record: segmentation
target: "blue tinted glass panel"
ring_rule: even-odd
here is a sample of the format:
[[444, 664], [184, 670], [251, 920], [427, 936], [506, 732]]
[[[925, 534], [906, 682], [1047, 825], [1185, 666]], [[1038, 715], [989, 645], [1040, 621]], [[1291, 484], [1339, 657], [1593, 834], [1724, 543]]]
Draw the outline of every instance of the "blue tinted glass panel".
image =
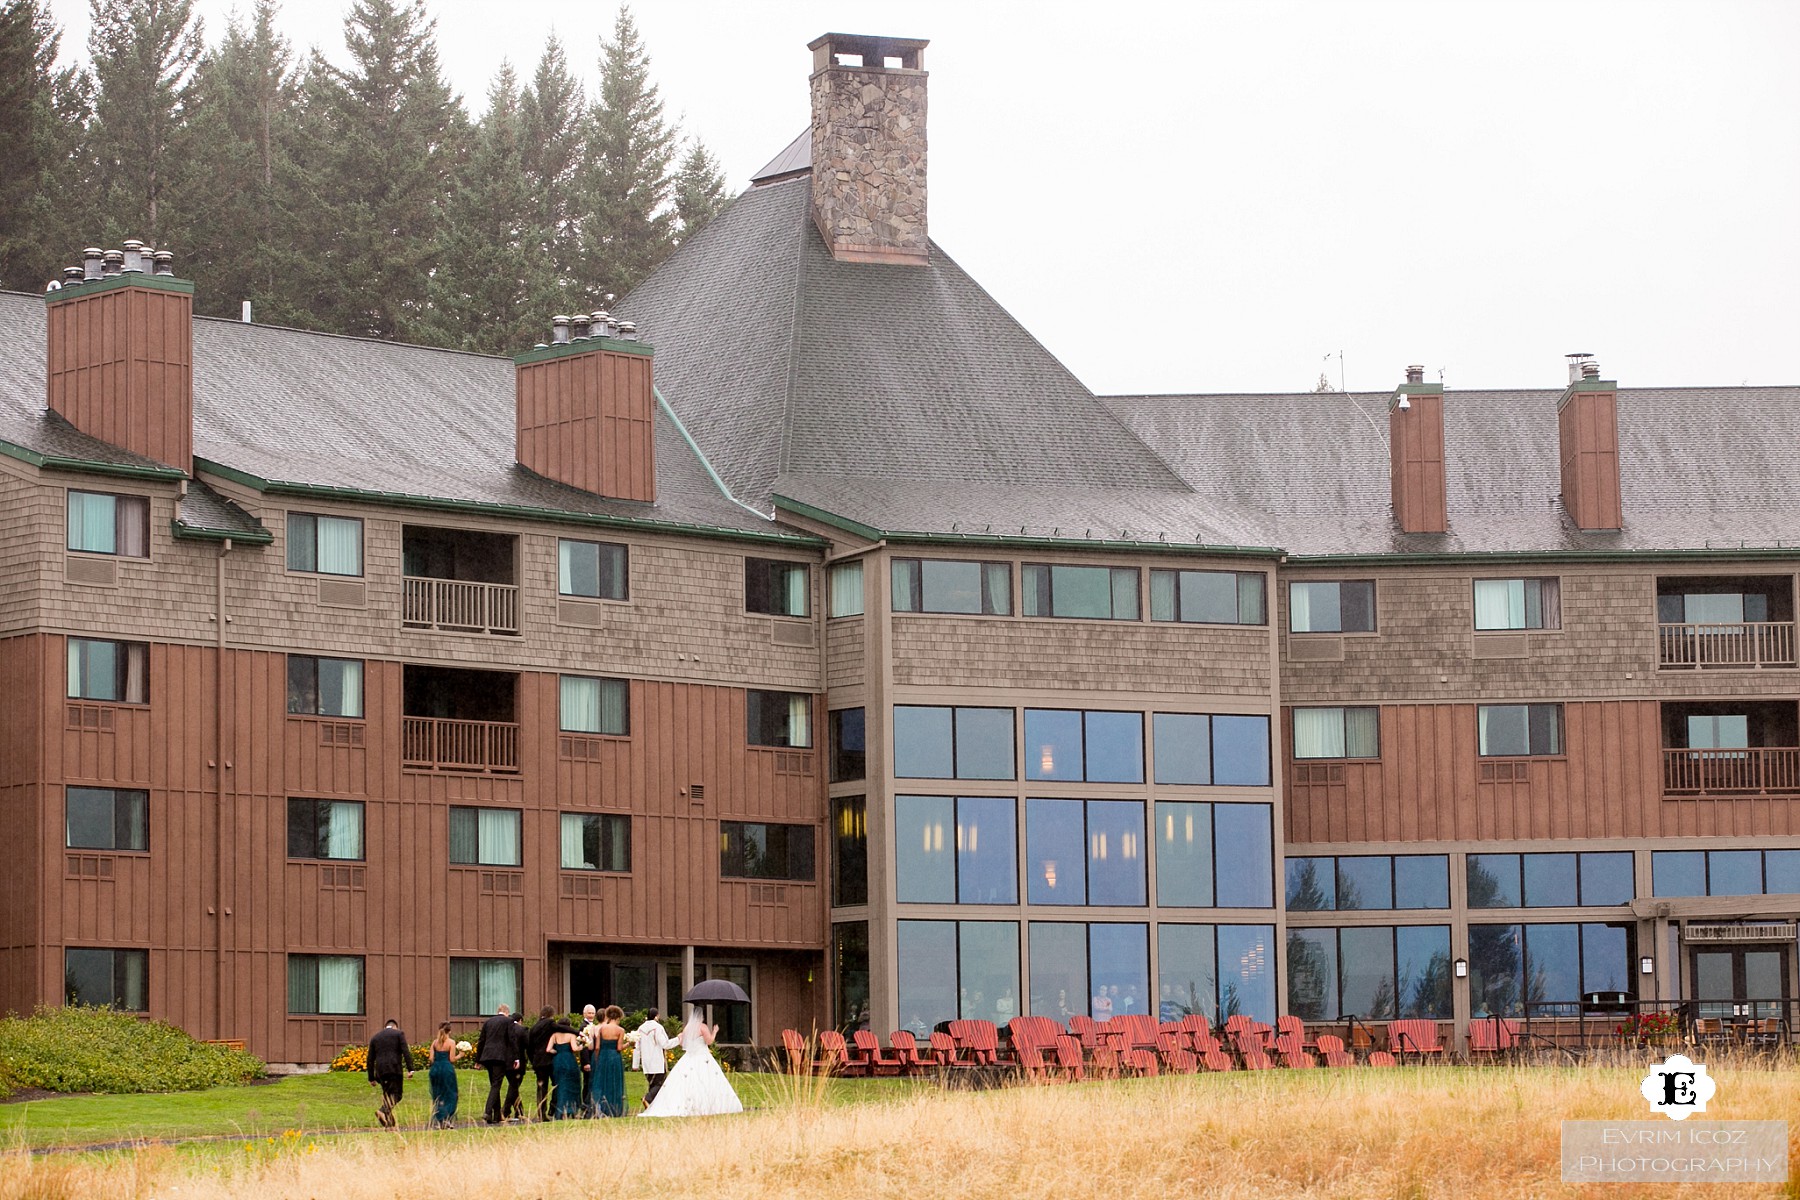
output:
[[1030, 904], [1086, 904], [1084, 806], [1081, 801], [1032, 798], [1026, 801], [1027, 858], [1029, 874], [1027, 890]]
[[1159, 802], [1155, 807], [1155, 836], [1157, 851], [1157, 900], [1161, 906], [1211, 907], [1213, 903], [1212, 815], [1208, 803]]
[[1217, 929], [1220, 993], [1220, 1019], [1241, 1013], [1272, 1025], [1276, 1016], [1274, 927], [1270, 925], [1220, 925]]
[[1306, 1020], [1333, 1020], [1339, 1018], [1338, 986], [1337, 937], [1335, 929], [1292, 929], [1288, 930], [1288, 989], [1287, 1012]]
[[950, 778], [954, 776], [951, 710], [946, 707], [896, 706], [893, 711], [895, 775], [906, 778]]
[[1025, 715], [1026, 778], [1036, 780], [1056, 780], [1079, 781], [1084, 778], [1082, 715], [1080, 711], [1027, 709]]
[[1216, 947], [1213, 926], [1163, 924], [1158, 926], [1159, 1021], [1175, 1021], [1195, 1013], [1203, 1013], [1211, 1021], [1217, 1021]]
[[1176, 714], [1158, 713], [1153, 715], [1153, 731], [1155, 746], [1155, 781], [1161, 784], [1211, 784], [1209, 717], [1199, 714]]
[[1527, 1003], [1578, 1001], [1581, 995], [1578, 926], [1571, 924], [1525, 925], [1526, 971], [1526, 998]]
[[1142, 783], [1144, 779], [1143, 746], [1143, 720], [1141, 713], [1091, 711], [1086, 714], [1086, 735], [1087, 779], [1094, 782]]
[[936, 1023], [956, 1018], [959, 1011], [956, 975], [957, 961], [956, 923], [945, 921], [903, 921], [897, 922], [897, 990], [899, 1018], [902, 1026], [921, 1038], [927, 1037]]
[[1708, 894], [1713, 896], [1756, 895], [1763, 893], [1761, 851], [1747, 850], [1743, 851], [1708, 851]]
[[1393, 908], [1392, 883], [1392, 860], [1386, 856], [1368, 856], [1364, 857], [1340, 857], [1337, 862], [1337, 908], [1341, 910], [1369, 909], [1374, 910]]
[[1015, 779], [1013, 709], [959, 708], [955, 710], [956, 774], [959, 779]]
[[1573, 853], [1523, 854], [1523, 899], [1527, 907], [1574, 906], [1577, 902], [1576, 871], [1576, 857]]
[[[1108, 1010], [1114, 1015], [1149, 1012], [1148, 955], [1148, 926], [1141, 924], [1096, 924], [1089, 925], [1090, 1006], [1095, 1013]], [[1104, 989], [1104, 1004], [1101, 998]]]
[[1630, 852], [1581, 853], [1579, 864], [1581, 903], [1585, 906], [1618, 905], [1628, 903], [1634, 898], [1634, 855]]
[[1300, 857], [1286, 859], [1285, 864], [1285, 887], [1286, 907], [1291, 911], [1330, 911], [1336, 908], [1336, 890], [1335, 859], [1328, 857]]
[[1396, 1005], [1394, 975], [1394, 929], [1390, 926], [1343, 928], [1339, 930], [1340, 947], [1339, 978], [1340, 1001], [1345, 1012], [1355, 1014], [1365, 1021], [1394, 1019]]
[[1016, 820], [1012, 798], [964, 797], [957, 801], [957, 825], [958, 903], [1017, 904]]
[[1144, 804], [1137, 801], [1089, 801], [1087, 805], [1088, 867], [1088, 904], [1118, 906], [1142, 905], [1146, 903], [1146, 882], [1144, 832]]
[[1498, 908], [1519, 907], [1521, 903], [1519, 855], [1513, 854], [1472, 855], [1467, 858], [1468, 901], [1470, 908]]
[[1471, 925], [1469, 929], [1469, 977], [1472, 1013], [1476, 1016], [1516, 1017], [1521, 1015], [1523, 958], [1521, 926], [1515, 925]]
[[1448, 884], [1448, 857], [1444, 855], [1405, 855], [1394, 857], [1395, 908], [1443, 909], [1449, 907]]
[[1398, 1015], [1403, 1018], [1448, 1018], [1452, 1016], [1451, 982], [1452, 974], [1449, 946], [1449, 929], [1444, 926], [1401, 926], [1395, 932], [1398, 1008]]
[[941, 560], [924, 560], [920, 565], [922, 607], [925, 612], [976, 614], [983, 613], [982, 592], [982, 563]]
[[1271, 808], [1267, 804], [1214, 804], [1216, 884], [1216, 904], [1221, 907], [1272, 907], [1273, 901], [1271, 827]]
[[902, 796], [895, 797], [895, 843], [898, 901], [905, 903], [954, 903], [956, 898], [956, 872], [954, 800], [948, 797]]
[[1590, 923], [1581, 926], [1582, 992], [1603, 991], [1635, 992], [1630, 951], [1630, 938], [1626, 926]]
[[1217, 715], [1212, 718], [1212, 750], [1214, 783], [1221, 786], [1270, 786], [1269, 719], [1265, 716]]
[[1652, 877], [1653, 895], [1659, 897], [1696, 897], [1706, 895], [1705, 856], [1704, 851], [1663, 851], [1652, 854]]
[[989, 1020], [1002, 1027], [1020, 1012], [1019, 925], [1015, 922], [959, 921], [960, 1014], [963, 1018]]
[[1766, 890], [1769, 894], [1800, 894], [1800, 850], [1771, 850], [1765, 852]]
[[1031, 965], [1030, 984], [1030, 1010], [1033, 1015], [1049, 1016], [1064, 1025], [1071, 1015], [1088, 1015], [1087, 926], [1081, 923], [1033, 922], [1028, 927]]

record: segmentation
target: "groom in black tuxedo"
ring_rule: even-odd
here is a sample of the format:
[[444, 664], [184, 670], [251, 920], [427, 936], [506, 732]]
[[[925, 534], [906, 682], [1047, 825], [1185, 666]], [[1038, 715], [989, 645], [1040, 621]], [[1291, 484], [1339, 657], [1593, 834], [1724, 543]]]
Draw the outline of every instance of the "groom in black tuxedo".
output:
[[498, 1125], [502, 1118], [502, 1089], [508, 1070], [516, 1066], [518, 1061], [513, 1042], [511, 1028], [513, 1024], [508, 1004], [500, 1004], [495, 1015], [487, 1019], [482, 1026], [476, 1051], [476, 1060], [489, 1074], [489, 1088], [484, 1116], [485, 1124]]
[[370, 1041], [367, 1057], [367, 1075], [371, 1085], [380, 1087], [384, 1099], [377, 1110], [378, 1120], [383, 1127], [393, 1128], [397, 1125], [392, 1111], [403, 1098], [404, 1079], [411, 1077], [415, 1066], [404, 1033], [398, 1028], [396, 1020], [389, 1019]]

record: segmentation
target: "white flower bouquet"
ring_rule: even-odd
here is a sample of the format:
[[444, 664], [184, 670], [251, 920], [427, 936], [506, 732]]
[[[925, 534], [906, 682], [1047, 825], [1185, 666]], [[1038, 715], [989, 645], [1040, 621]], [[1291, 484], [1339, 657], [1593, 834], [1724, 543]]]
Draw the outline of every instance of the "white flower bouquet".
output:
[[467, 1053], [471, 1051], [473, 1047], [469, 1040], [461, 1040], [456, 1043], [456, 1049], [461, 1053]]

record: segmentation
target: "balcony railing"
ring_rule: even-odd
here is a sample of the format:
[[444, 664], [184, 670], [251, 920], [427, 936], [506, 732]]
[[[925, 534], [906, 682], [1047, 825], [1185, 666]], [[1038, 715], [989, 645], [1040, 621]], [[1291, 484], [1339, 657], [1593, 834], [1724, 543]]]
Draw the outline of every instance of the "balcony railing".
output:
[[1664, 749], [1665, 791], [1673, 795], [1744, 795], [1800, 793], [1800, 747], [1753, 747], [1738, 749]]
[[1696, 669], [1725, 668], [1796, 667], [1795, 622], [1734, 622], [1730, 623], [1664, 623], [1659, 625], [1661, 667]]
[[518, 635], [518, 586], [421, 577], [405, 577], [404, 582], [404, 625], [460, 632]]
[[513, 723], [414, 717], [403, 717], [403, 765], [415, 769], [503, 773], [513, 773], [518, 771], [518, 725]]

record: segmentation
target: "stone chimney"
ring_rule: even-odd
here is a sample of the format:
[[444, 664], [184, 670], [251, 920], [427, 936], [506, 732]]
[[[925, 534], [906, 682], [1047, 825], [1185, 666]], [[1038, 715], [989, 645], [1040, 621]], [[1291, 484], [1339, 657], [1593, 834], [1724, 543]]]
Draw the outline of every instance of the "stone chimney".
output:
[[191, 473], [193, 468], [193, 282], [175, 277], [169, 251], [153, 252], [140, 242], [128, 241], [120, 251], [85, 250], [86, 269], [71, 267], [45, 294], [47, 317], [47, 406], [86, 434], [143, 457]]
[[1408, 366], [1405, 383], [1397, 388], [1391, 400], [1389, 421], [1391, 498], [1395, 520], [1403, 533], [1442, 533], [1448, 531], [1443, 421], [1444, 401], [1442, 383], [1425, 383], [1423, 366]]
[[1601, 380], [1599, 365], [1587, 354], [1570, 354], [1569, 383], [1559, 400], [1558, 411], [1562, 500], [1572, 522], [1582, 531], [1614, 531], [1623, 528], [1617, 426], [1616, 382]]
[[811, 158], [814, 221], [834, 257], [841, 261], [923, 265], [929, 256], [926, 210], [926, 75], [921, 57], [927, 40], [835, 34], [825, 34], [808, 45], [813, 52]]
[[[580, 320], [560, 315], [553, 319], [553, 341], [516, 357], [516, 460], [521, 466], [561, 483], [608, 498], [652, 502], [656, 499], [652, 349], [639, 341], [632, 323], [619, 323], [602, 310]], [[587, 336], [571, 337], [571, 327]]]

